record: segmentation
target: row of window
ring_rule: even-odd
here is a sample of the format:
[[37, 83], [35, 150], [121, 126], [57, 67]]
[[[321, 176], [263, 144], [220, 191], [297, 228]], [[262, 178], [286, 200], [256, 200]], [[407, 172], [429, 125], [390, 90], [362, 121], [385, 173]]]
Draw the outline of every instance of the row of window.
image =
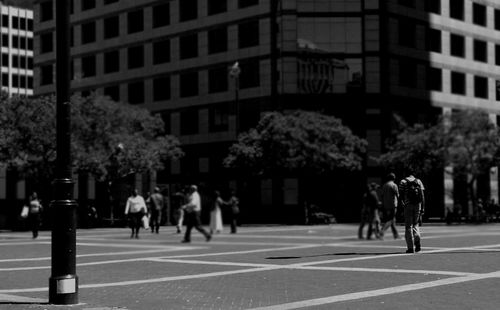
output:
[[[406, 87], [415, 88], [417, 81], [417, 66], [414, 62], [405, 60], [400, 61], [399, 70], [399, 86]], [[427, 67], [426, 74], [426, 90], [441, 91], [443, 90], [443, 73], [441, 68]], [[461, 95], [466, 95], [466, 74], [461, 72], [452, 71], [450, 72], [451, 92], [452, 94]], [[474, 78], [474, 97], [482, 99], [489, 99], [488, 77], [476, 76]], [[496, 100], [499, 100], [498, 95]]]
[[32, 70], [33, 68], [33, 57], [29, 57], [24, 55], [18, 55], [14, 54], [9, 57], [9, 54], [2, 53], [1, 56], [1, 66], [4, 67], [9, 67], [10, 64], [13, 68], [23, 69], [27, 69]]
[[[238, 24], [238, 48], [246, 48], [259, 45], [259, 20], [252, 20]], [[208, 54], [213, 54], [227, 51], [228, 47], [228, 27], [224, 25], [217, 28], [211, 29], [207, 31], [208, 43]], [[198, 43], [198, 33], [193, 33], [179, 37], [179, 50], [180, 59], [185, 59], [197, 57], [199, 52]], [[81, 44], [87, 44], [97, 41], [95, 20], [81, 25]], [[119, 20], [117, 15], [104, 20], [104, 30], [103, 37], [107, 39], [119, 36]], [[54, 32], [47, 32], [40, 35], [40, 54], [48, 53], [54, 51]], [[157, 56], [170, 59], [170, 47], [166, 48], [160, 52], [169, 54], [166, 56]]]
[[[472, 20], [473, 24], [484, 27], [488, 27], [487, 6], [483, 4], [476, 2], [472, 2]], [[449, 17], [453, 19], [462, 20], [462, 22], [465, 18], [465, 12], [469, 10], [465, 5], [465, 0], [444, 0], [449, 2]], [[441, 0], [425, 0], [425, 10], [430, 13], [441, 14]], [[493, 26], [496, 30], [500, 30], [500, 9], [494, 9], [494, 24]], [[416, 0], [398, 0], [398, 3], [403, 6], [415, 8]]]
[[[193, 20], [198, 18], [198, 0], [179, 0], [178, 7], [179, 5], [179, 22]], [[153, 8], [153, 27], [158, 27], [168, 25], [170, 22], [170, 3], [169, 2], [154, 6]], [[213, 15], [225, 12], [227, 11], [227, 0], [208, 0], [207, 7], [207, 15]], [[51, 20], [54, 18], [53, 9], [53, 1], [45, 1], [40, 3], [40, 21], [42, 22]], [[81, 11], [87, 11], [96, 8], [96, 0], [80, 0]], [[258, 4], [259, 0], [238, 0], [238, 8], [244, 8]], [[105, 5], [117, 2], [120, 0], [103, 0]], [[74, 6], [73, 1], [71, 1], [70, 12], [74, 13]], [[142, 9], [138, 11], [142, 12]]]
[[[15, 74], [11, 74], [11, 84], [10, 86], [13, 88], [24, 88], [33, 89], [33, 77], [31, 76], [21, 75]], [[9, 74], [5, 73], [2, 73], [1, 78], [2, 82], [2, 86], [7, 87], [9, 87], [9, 78]]]
[[9, 28], [11, 24], [12, 26], [13, 29], [24, 30], [33, 31], [33, 19], [29, 18], [22, 17], [16, 16], [12, 16], [10, 24], [9, 19], [9, 15], [5, 14], [1, 14], [1, 23], [2, 27]]
[[[244, 89], [260, 86], [260, 69], [258, 60], [248, 60], [241, 62], [240, 66], [241, 70], [239, 77], [239, 88]], [[229, 87], [229, 64], [208, 69], [208, 93], [215, 93], [228, 91]], [[199, 71], [192, 71], [179, 74], [179, 97], [183, 98], [195, 96], [199, 95]], [[154, 78], [153, 83], [153, 101], [162, 101], [171, 99], [171, 91], [170, 76]], [[128, 101], [132, 104], [140, 104], [145, 102], [145, 85], [143, 80], [128, 83]], [[40, 66], [40, 81], [41, 85], [49, 85], [53, 83], [53, 65]], [[82, 57], [82, 68], [85, 77], [91, 76], [95, 75], [95, 56]], [[116, 101], [120, 101], [119, 90], [119, 84], [105, 88], [105, 94], [111, 97]]]
[[33, 38], [29, 37], [13, 35], [11, 36], [11, 42], [9, 41], [9, 35], [7, 34], [2, 34], [1, 37], [1, 46], [3, 47], [20, 49], [33, 51]]
[[[402, 46], [414, 48], [416, 47], [416, 30], [415, 26], [412, 27], [403, 20], [400, 20], [399, 37], [399, 44]], [[442, 53], [442, 32], [437, 29], [427, 28], [426, 35], [426, 50], [431, 52]], [[456, 57], [466, 58], [466, 49], [465, 36], [452, 33], [450, 33], [450, 55]], [[475, 61], [487, 63], [488, 61], [488, 42], [483, 40], [475, 39], [473, 41], [473, 58]], [[500, 45], [495, 44], [495, 64], [500, 66]]]

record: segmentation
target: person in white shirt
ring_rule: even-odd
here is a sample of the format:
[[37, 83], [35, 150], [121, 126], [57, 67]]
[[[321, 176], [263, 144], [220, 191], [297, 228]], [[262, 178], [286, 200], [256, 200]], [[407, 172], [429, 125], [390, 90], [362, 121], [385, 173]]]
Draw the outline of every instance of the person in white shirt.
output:
[[185, 213], [184, 217], [184, 221], [186, 225], [186, 230], [184, 238], [182, 241], [184, 243], [189, 243], [191, 240], [191, 232], [192, 228], [196, 229], [205, 236], [207, 242], [211, 240], [211, 236], [201, 225], [201, 201], [200, 196], [197, 191], [197, 185], [191, 185], [189, 189], [188, 201], [185, 205], [181, 206]]
[[129, 221], [132, 232], [130, 238], [139, 238], [138, 234], [142, 223], [142, 219], [147, 213], [147, 209], [145, 201], [143, 197], [138, 194], [138, 190], [134, 188], [133, 194], [128, 198], [125, 209], [125, 215], [129, 217]]

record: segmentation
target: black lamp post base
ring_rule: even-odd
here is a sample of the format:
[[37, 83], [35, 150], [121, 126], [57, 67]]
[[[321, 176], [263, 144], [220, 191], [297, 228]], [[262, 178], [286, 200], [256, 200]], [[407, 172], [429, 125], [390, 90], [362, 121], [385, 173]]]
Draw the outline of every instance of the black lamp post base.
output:
[[75, 275], [67, 275], [65, 276], [53, 277], [49, 278], [49, 303], [59, 305], [67, 305], [78, 304], [78, 277]]

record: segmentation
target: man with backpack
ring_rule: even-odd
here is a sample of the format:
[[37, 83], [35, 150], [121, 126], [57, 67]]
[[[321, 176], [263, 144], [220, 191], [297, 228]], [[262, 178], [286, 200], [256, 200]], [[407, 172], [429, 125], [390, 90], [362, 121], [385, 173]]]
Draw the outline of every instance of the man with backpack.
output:
[[408, 176], [401, 180], [399, 188], [401, 195], [401, 202], [404, 210], [405, 226], [405, 236], [407, 247], [406, 253], [411, 253], [420, 252], [421, 248], [421, 241], [418, 223], [423, 215], [424, 213], [425, 206], [424, 187], [422, 181], [413, 176], [412, 171], [408, 171]]

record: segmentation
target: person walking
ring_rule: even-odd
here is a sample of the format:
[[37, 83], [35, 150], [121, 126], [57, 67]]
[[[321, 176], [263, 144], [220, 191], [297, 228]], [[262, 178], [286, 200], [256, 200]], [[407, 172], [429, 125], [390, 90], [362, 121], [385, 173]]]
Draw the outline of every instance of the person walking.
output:
[[174, 193], [172, 197], [172, 204], [174, 208], [174, 216], [175, 224], [177, 229], [177, 233], [180, 234], [182, 231], [183, 222], [184, 218], [184, 214], [183, 205], [185, 204], [186, 200], [186, 196], [184, 192], [183, 191], [179, 191], [175, 193]]
[[378, 197], [377, 191], [378, 185], [375, 183], [371, 183], [367, 186], [367, 190], [363, 198], [364, 201], [361, 214], [361, 222], [358, 231], [358, 238], [363, 240], [363, 229], [366, 224], [368, 224], [367, 240], [371, 240], [373, 233], [379, 239], [379, 226], [378, 222], [380, 221], [378, 213], [379, 211], [380, 201]]
[[225, 204], [221, 197], [219, 190], [214, 192], [215, 198], [214, 196], [214, 201], [211, 212], [210, 213], [210, 232], [211, 234], [216, 233], [222, 233], [223, 229], [222, 215], [221, 211], [221, 207]]
[[128, 199], [126, 203], [125, 211], [125, 215], [128, 216], [131, 230], [132, 230], [130, 238], [139, 238], [139, 231], [142, 225], [142, 219], [147, 213], [147, 209], [145, 201], [143, 197], [138, 194], [138, 190], [134, 188], [132, 195]]
[[159, 229], [161, 222], [162, 213], [164, 206], [164, 198], [160, 191], [159, 187], [155, 187], [154, 190], [153, 194], [149, 197], [150, 203], [150, 223], [151, 233], [157, 232], [155, 233], [157, 234], [159, 233]]
[[38, 198], [37, 193], [33, 192], [29, 199], [29, 206], [28, 204], [29, 209], [28, 218], [30, 227], [31, 227], [33, 239], [36, 239], [38, 236], [39, 229], [41, 221], [41, 213], [43, 209], [41, 202]]
[[395, 182], [396, 178], [395, 173], [389, 173], [387, 176], [387, 180], [382, 187], [382, 191], [381, 196], [383, 208], [383, 218], [385, 222], [381, 230], [380, 236], [383, 238], [385, 232], [390, 226], [394, 239], [399, 239], [399, 235], [396, 226], [396, 217], [399, 195], [398, 187]]
[[425, 198], [424, 191], [425, 189], [423, 183], [419, 179], [414, 176], [412, 171], [408, 168], [408, 176], [400, 181], [401, 202], [404, 209], [405, 229], [405, 236], [407, 248], [406, 253], [413, 253], [421, 251], [421, 237], [419, 229], [419, 219], [423, 216], [425, 208]]
[[193, 227], [205, 236], [207, 242], [211, 240], [211, 236], [201, 225], [201, 201], [196, 185], [191, 185], [189, 189], [188, 202], [182, 207], [184, 211], [184, 220], [186, 224], [186, 230], [184, 238], [182, 241], [183, 243], [187, 243], [191, 242], [191, 231]]
[[229, 205], [230, 209], [230, 216], [231, 233], [234, 234], [237, 232], [238, 221], [238, 217], [240, 212], [239, 205], [239, 200], [236, 195], [235, 190], [231, 191], [231, 196], [228, 201], [227, 204]]

